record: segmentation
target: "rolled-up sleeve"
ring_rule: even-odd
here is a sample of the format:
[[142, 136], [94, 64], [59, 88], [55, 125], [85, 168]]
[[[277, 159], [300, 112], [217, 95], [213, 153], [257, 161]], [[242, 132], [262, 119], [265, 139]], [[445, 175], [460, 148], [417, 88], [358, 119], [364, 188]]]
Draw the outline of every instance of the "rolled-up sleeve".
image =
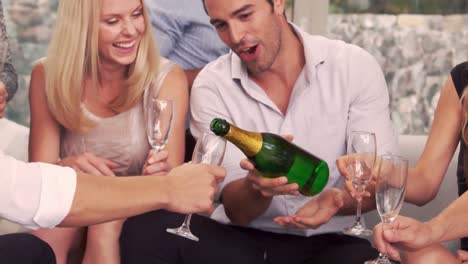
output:
[[49, 164], [40, 163], [39, 165], [41, 170], [41, 191], [39, 201], [39, 205], [35, 215], [34, 216], [34, 222], [41, 227], [52, 227], [58, 225], [68, 214], [71, 208], [76, 188], [76, 172], [70, 168], [60, 167]]
[[53, 227], [61, 223], [68, 214], [71, 208], [76, 188], [76, 173], [73, 169], [42, 163], [26, 163], [19, 161], [0, 153], [0, 165], [2, 172], [0, 175], [0, 217], [4, 218], [9, 220], [31, 228], [48, 228]]

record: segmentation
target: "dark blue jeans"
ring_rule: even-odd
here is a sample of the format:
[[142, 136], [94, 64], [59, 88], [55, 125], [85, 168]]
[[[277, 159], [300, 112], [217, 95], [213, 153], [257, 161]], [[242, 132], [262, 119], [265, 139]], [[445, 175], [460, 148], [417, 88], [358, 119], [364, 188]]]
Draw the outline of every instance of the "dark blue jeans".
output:
[[21, 264], [56, 264], [55, 256], [51, 247], [45, 242], [33, 235], [24, 233], [17, 233], [15, 234], [9, 234], [0, 236], [0, 263], [10, 264], [8, 263]]

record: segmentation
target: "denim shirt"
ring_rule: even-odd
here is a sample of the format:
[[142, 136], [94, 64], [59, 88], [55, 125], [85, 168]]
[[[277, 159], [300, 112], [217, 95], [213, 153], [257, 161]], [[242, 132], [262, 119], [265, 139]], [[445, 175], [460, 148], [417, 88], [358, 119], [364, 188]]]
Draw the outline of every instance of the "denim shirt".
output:
[[228, 52], [229, 50], [220, 40], [214, 28], [209, 22], [209, 18], [206, 14], [201, 0], [146, 0], [145, 4], [148, 8], [151, 20], [152, 27], [161, 55], [175, 62], [186, 70], [201, 68], [211, 61]]

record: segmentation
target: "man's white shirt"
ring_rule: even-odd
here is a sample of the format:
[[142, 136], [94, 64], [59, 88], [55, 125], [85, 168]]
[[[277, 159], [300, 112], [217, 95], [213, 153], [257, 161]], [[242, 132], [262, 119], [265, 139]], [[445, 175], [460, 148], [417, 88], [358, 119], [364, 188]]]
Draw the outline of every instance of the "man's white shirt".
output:
[[15, 159], [6, 155], [0, 151], [0, 217], [25, 226], [29, 228], [46, 228], [53, 227], [61, 223], [68, 214], [71, 208], [76, 188], [76, 172], [70, 168], [62, 167], [50, 164], [42, 163], [26, 163]]

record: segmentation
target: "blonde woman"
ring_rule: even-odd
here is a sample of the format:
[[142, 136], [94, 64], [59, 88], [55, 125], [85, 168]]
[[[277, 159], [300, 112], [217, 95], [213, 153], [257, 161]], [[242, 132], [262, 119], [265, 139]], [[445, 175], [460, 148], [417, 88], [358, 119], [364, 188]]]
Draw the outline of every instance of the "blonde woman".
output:
[[[56, 27], [50, 43], [47, 58], [39, 61], [34, 67], [31, 78], [30, 97], [31, 109], [30, 160], [48, 162], [72, 167], [82, 172], [106, 176], [115, 176], [114, 170], [124, 162], [89, 153], [79, 154], [99, 144], [105, 147], [110, 147], [109, 152], [118, 158], [123, 156], [127, 164], [126, 173], [130, 175], [147, 174], [164, 174], [172, 168], [183, 162], [185, 117], [188, 103], [188, 85], [183, 71], [172, 63], [158, 56], [145, 6], [141, 0], [60, 0]], [[119, 263], [118, 239], [123, 220], [78, 229], [74, 228], [33, 231], [36, 235], [51, 245], [57, 257], [57, 263], [66, 263], [68, 254], [79, 246], [85, 235], [87, 236], [83, 263]], [[166, 150], [156, 154], [151, 151], [145, 134], [142, 103], [145, 90], [161, 98], [175, 100], [175, 114], [173, 127]]]

